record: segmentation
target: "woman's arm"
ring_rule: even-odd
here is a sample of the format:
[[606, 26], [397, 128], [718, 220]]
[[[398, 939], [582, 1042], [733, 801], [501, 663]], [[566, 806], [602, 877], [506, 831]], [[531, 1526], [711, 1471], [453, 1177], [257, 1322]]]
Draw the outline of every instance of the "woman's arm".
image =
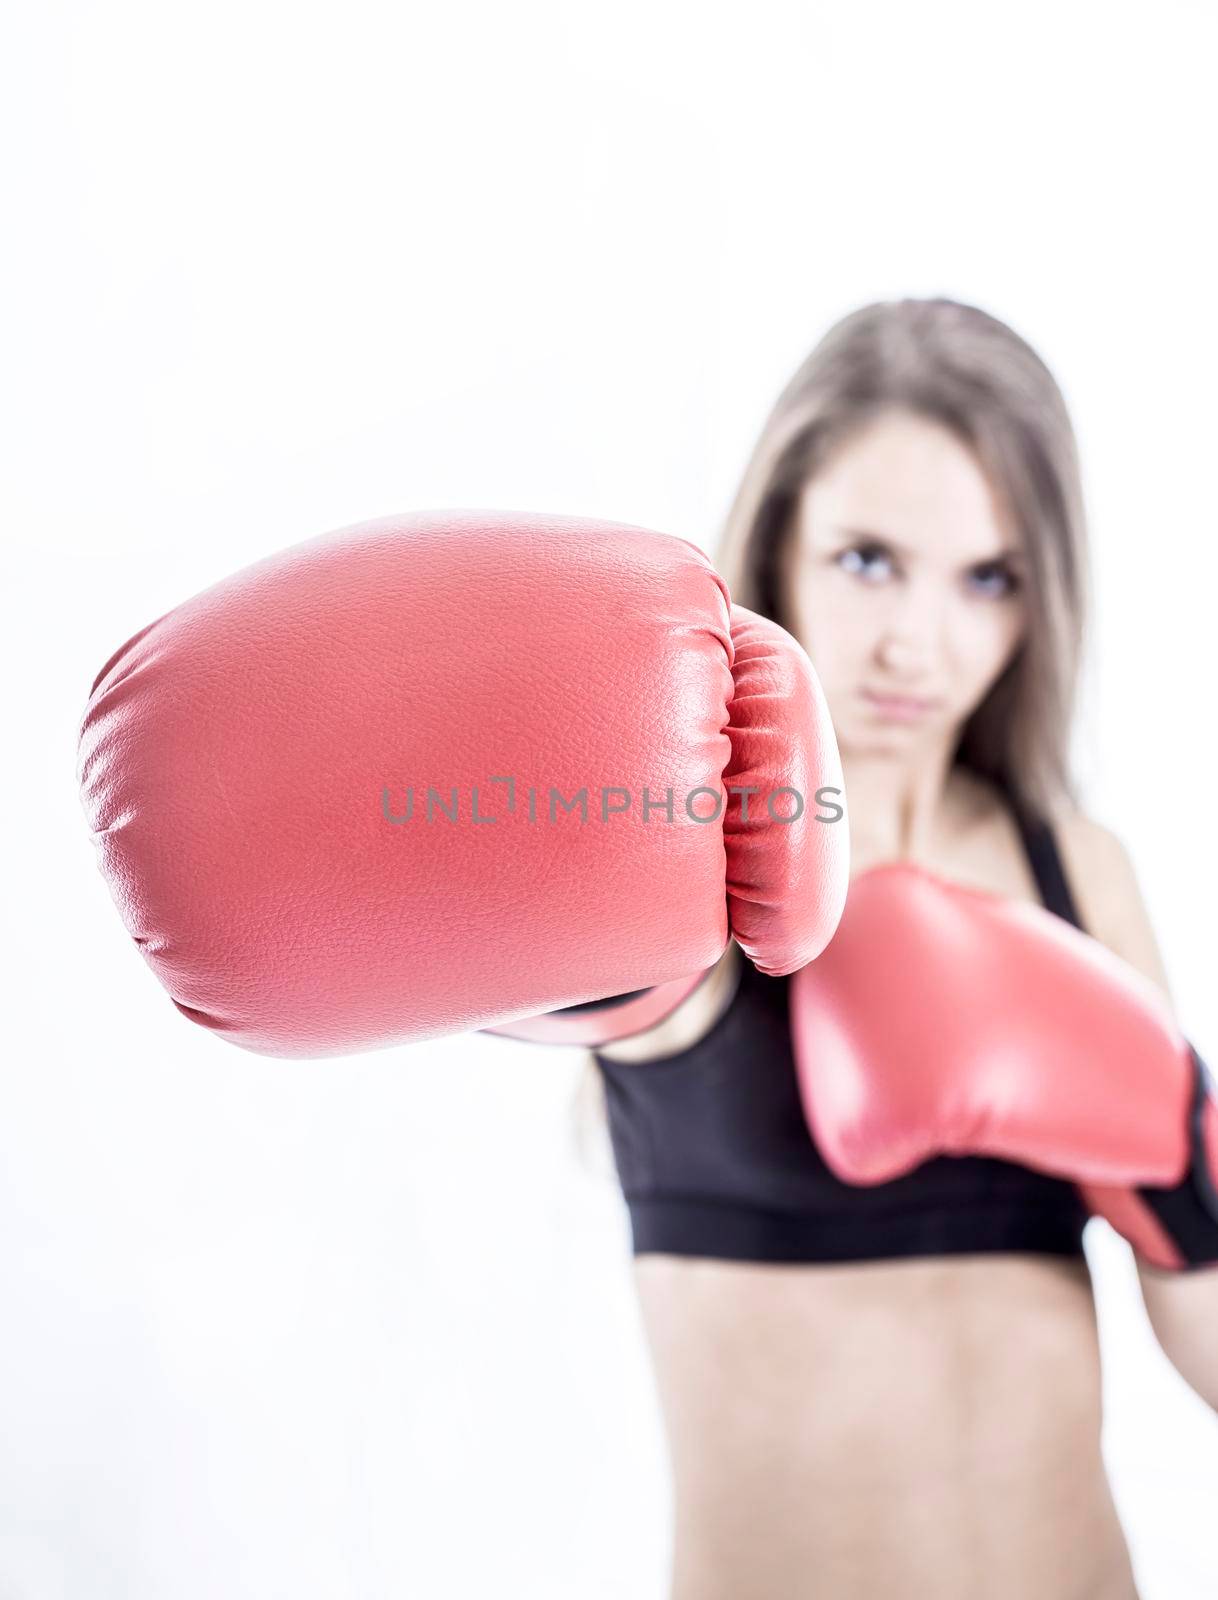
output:
[[[1066, 866], [1085, 926], [1091, 933], [1158, 985], [1171, 1002], [1171, 994], [1163, 962], [1131, 861], [1123, 845], [1107, 828], [1075, 813], [1061, 821], [1059, 832]], [[1218, 1412], [1218, 1266], [1171, 1273], [1137, 1262], [1144, 1303], [1157, 1340], [1174, 1367], [1199, 1396]]]
[[1137, 1265], [1145, 1306], [1156, 1337], [1165, 1354], [1186, 1382], [1217, 1413], [1218, 1409], [1218, 1266], [1177, 1273], [1165, 1273], [1141, 1263]]
[[671, 1013], [655, 1026], [599, 1048], [599, 1054], [613, 1061], [627, 1063], [642, 1063], [662, 1058], [690, 1048], [709, 1032], [733, 999], [740, 977], [740, 968], [744, 957], [732, 938], [719, 961], [703, 983]]

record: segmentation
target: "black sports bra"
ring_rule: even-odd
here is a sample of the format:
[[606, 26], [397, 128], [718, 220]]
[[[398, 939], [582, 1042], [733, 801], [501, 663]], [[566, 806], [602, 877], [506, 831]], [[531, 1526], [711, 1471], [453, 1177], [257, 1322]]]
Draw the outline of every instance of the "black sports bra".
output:
[[[634, 1254], [657, 1253], [751, 1261], [808, 1263], [1006, 1251], [1078, 1256], [1086, 1213], [1071, 1183], [988, 1157], [940, 1157], [887, 1184], [864, 1188], [843, 1183], [826, 1167], [807, 1128], [799, 1097], [788, 1016], [788, 979], [766, 977], [744, 959], [737, 993], [706, 1035], [686, 1050], [644, 1063], [621, 1063], [596, 1055], [606, 1092], [610, 1136], [632, 1227]], [[1013, 809], [1042, 902], [1048, 910], [1081, 927], [1053, 833], [1045, 822]]]

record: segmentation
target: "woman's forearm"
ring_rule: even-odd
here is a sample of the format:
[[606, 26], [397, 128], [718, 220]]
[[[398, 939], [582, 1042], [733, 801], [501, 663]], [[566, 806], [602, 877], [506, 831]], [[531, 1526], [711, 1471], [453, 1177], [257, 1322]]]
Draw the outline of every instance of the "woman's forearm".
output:
[[1218, 1266], [1168, 1274], [1139, 1264], [1139, 1274], [1144, 1302], [1157, 1340], [1174, 1367], [1197, 1394], [1218, 1414]]

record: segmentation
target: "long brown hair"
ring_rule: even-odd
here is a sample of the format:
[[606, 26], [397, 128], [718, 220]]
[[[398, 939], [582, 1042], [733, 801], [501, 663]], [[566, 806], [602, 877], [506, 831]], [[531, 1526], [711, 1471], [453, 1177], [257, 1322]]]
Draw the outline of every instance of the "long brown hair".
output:
[[[835, 324], [812, 350], [778, 397], [753, 450], [720, 540], [715, 560], [736, 601], [795, 631], [783, 574], [800, 492], [849, 433], [887, 409], [901, 408], [944, 425], [972, 449], [1022, 534], [1027, 556], [1027, 631], [1015, 655], [963, 728], [955, 760], [996, 783], [1029, 808], [1047, 813], [1061, 798], [1076, 799], [1068, 754], [1089, 592], [1084, 509], [1075, 437], [1061, 391], [1046, 365], [1025, 341], [1001, 321], [980, 309], [945, 298], [896, 300], [864, 306]], [[815, 660], [816, 641], [803, 640]]]

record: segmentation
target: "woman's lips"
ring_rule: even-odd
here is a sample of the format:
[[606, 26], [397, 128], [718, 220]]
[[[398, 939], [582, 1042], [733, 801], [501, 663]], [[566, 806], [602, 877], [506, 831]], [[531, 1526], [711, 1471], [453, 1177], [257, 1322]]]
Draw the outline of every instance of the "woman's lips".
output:
[[939, 701], [930, 698], [884, 693], [863, 688], [860, 692], [862, 698], [882, 719], [897, 721], [911, 721], [923, 716], [937, 708]]

